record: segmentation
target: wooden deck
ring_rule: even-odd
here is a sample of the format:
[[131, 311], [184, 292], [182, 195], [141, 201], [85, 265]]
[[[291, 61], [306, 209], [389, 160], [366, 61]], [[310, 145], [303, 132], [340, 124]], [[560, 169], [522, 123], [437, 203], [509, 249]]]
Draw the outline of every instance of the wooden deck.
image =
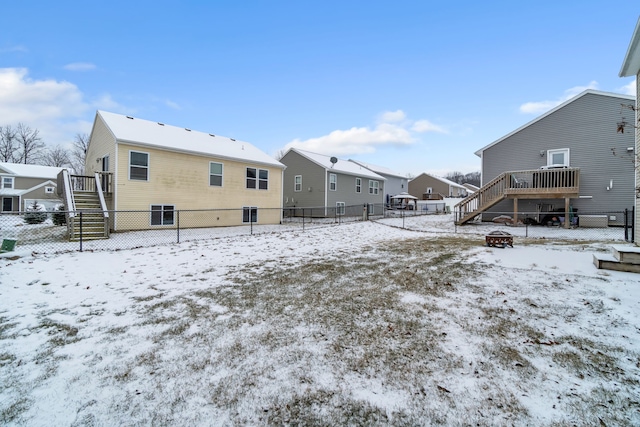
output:
[[464, 199], [454, 207], [455, 220], [456, 224], [463, 224], [473, 219], [492, 206], [505, 199], [514, 199], [514, 222], [517, 221], [517, 199], [565, 199], [566, 210], [569, 210], [569, 199], [579, 197], [579, 188], [580, 168], [559, 168], [557, 169], [545, 169], [510, 171], [503, 173], [482, 187], [478, 191]]

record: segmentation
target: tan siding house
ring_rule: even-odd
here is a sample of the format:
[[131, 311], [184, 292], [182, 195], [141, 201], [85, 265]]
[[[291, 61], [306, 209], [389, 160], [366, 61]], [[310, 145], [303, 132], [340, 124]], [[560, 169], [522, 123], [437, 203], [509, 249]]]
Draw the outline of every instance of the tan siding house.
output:
[[16, 164], [0, 162], [0, 197], [2, 204], [0, 210], [3, 212], [23, 212], [27, 206], [36, 202], [45, 206], [48, 210], [52, 210], [61, 202], [57, 193], [57, 176], [63, 168], [36, 165]]
[[408, 182], [408, 193], [421, 200], [436, 199], [446, 197], [457, 197], [466, 196], [468, 190], [463, 186], [453, 182], [444, 178], [438, 177], [424, 173], [422, 173]]
[[[112, 173], [112, 189], [107, 201], [109, 209], [117, 211], [145, 211], [146, 215], [116, 214], [112, 220], [112, 229], [116, 231], [173, 227], [180, 214], [180, 227], [202, 227], [242, 225], [250, 220], [259, 224], [276, 224], [280, 222], [282, 210], [282, 178], [284, 166], [251, 144], [216, 135], [106, 112], [98, 110], [87, 150], [86, 171], [89, 176], [98, 171]], [[155, 218], [149, 211], [159, 211]], [[204, 210], [221, 210], [213, 213]]]

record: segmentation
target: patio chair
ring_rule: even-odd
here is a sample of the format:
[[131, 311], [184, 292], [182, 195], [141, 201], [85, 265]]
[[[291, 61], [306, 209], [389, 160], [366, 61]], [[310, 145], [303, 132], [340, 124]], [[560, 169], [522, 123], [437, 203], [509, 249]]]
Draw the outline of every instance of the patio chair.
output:
[[512, 186], [514, 188], [526, 188], [528, 187], [528, 183], [523, 179], [519, 179], [514, 175], [516, 174], [511, 174]]

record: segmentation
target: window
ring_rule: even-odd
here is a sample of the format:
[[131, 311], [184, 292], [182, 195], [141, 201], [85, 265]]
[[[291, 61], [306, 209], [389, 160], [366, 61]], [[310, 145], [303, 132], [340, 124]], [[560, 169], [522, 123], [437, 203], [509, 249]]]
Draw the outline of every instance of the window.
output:
[[243, 207], [243, 223], [257, 223], [258, 221], [258, 214], [257, 207]]
[[567, 147], [566, 149], [548, 150], [547, 155], [547, 166], [569, 166], [569, 150]]
[[254, 189], [258, 188], [262, 190], [268, 190], [268, 170], [259, 169], [253, 168], [246, 168], [246, 188], [250, 189]]
[[217, 186], [222, 187], [223, 167], [223, 163], [210, 162], [209, 173], [209, 182], [210, 186]]
[[109, 157], [110, 156], [106, 155], [102, 158], [102, 167], [101, 171], [104, 172], [108, 172], [109, 170]]
[[141, 152], [130, 151], [129, 172], [129, 180], [137, 180], [148, 181], [149, 154]]
[[379, 183], [378, 181], [370, 180], [369, 183], [369, 194], [376, 195], [380, 194], [379, 193]]
[[54, 192], [54, 187], [45, 187], [45, 193], [48, 194], [53, 194]]
[[174, 225], [174, 205], [151, 205], [151, 225]]
[[336, 215], [343, 216], [341, 215], [345, 215], [345, 203], [343, 202], [336, 202]]
[[356, 193], [361, 193], [361, 190], [362, 182], [361, 178], [356, 178], [355, 181], [356, 186], [355, 189]]
[[268, 188], [268, 170], [259, 169], [259, 174], [258, 176], [259, 180], [259, 189], [263, 190], [267, 190]]
[[14, 187], [14, 177], [3, 177], [2, 180], [2, 188], [9, 189], [15, 188]]
[[332, 173], [329, 176], [329, 187], [330, 191], [336, 191], [337, 189], [337, 175]]
[[294, 190], [295, 192], [299, 192], [302, 191], [302, 175], [296, 175], [294, 178]]

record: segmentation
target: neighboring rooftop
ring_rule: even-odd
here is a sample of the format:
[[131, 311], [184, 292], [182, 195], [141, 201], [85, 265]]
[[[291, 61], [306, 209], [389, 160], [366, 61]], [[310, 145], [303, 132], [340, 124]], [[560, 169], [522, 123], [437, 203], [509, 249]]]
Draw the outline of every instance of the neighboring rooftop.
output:
[[120, 142], [203, 155], [268, 165], [284, 168], [285, 166], [250, 143], [241, 141], [211, 133], [202, 132], [132, 117], [98, 110], [97, 116], [101, 117], [116, 139]]
[[332, 156], [328, 156], [294, 148], [292, 148], [288, 151], [293, 151], [305, 157], [311, 161], [328, 170], [333, 170], [341, 173], [381, 180], [386, 180], [385, 178], [361, 165], [351, 161], [336, 158], [337, 160], [336, 164], [331, 162]]
[[640, 18], [639, 18], [627, 50], [619, 75], [621, 77], [636, 76], [640, 68]]
[[376, 173], [400, 178], [406, 178], [406, 177], [397, 172], [385, 167], [376, 165], [355, 160], [349, 159], [350, 162], [353, 162], [370, 170]]
[[0, 173], [29, 178], [40, 178], [56, 180], [58, 174], [65, 168], [38, 165], [10, 163], [0, 162]]

